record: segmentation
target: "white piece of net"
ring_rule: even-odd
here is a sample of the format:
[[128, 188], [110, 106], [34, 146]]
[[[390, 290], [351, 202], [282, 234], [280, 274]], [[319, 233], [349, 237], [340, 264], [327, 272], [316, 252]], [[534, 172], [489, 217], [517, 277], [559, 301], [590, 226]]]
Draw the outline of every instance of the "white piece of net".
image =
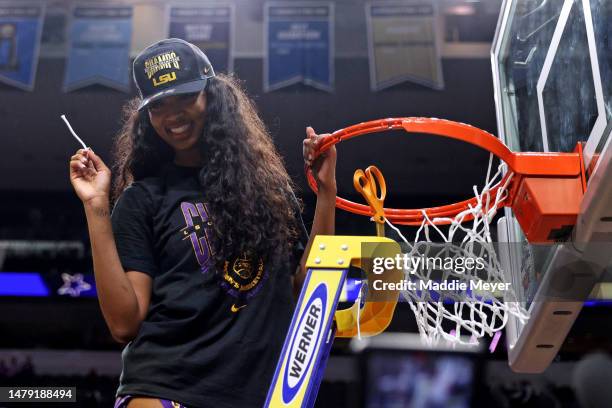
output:
[[[505, 327], [511, 314], [525, 324], [530, 315], [519, 301], [511, 286], [500, 294], [485, 290], [474, 291], [469, 283], [481, 281], [498, 284], [507, 282], [491, 238], [490, 224], [497, 213], [499, 203], [507, 197], [507, 188], [512, 176], [508, 177], [500, 189], [490, 191], [502, 179], [508, 167], [503, 163], [499, 165], [496, 173], [491, 176], [492, 160], [491, 156], [485, 184], [480, 192], [475, 185], [473, 189], [478, 205], [469, 208], [452, 218], [438, 218], [430, 219], [424, 211], [424, 219], [413, 241], [408, 241], [396, 226], [386, 220], [387, 225], [397, 232], [404, 242], [403, 247], [407, 256], [436, 259], [479, 258], [484, 262], [485, 267], [479, 270], [475, 268], [441, 268], [433, 263], [426, 263], [418, 268], [413, 267], [404, 271], [404, 279], [417, 283], [421, 281], [426, 282], [433, 280], [440, 282], [448, 281], [465, 282], [468, 290], [438, 291], [429, 290], [403, 290], [402, 295], [409, 304], [415, 316], [420, 335], [424, 343], [434, 345], [443, 340], [451, 344], [475, 345], [483, 336], [492, 336]], [[446, 226], [437, 226], [434, 222], [448, 222]], [[470, 216], [474, 217], [472, 221], [465, 221]]]

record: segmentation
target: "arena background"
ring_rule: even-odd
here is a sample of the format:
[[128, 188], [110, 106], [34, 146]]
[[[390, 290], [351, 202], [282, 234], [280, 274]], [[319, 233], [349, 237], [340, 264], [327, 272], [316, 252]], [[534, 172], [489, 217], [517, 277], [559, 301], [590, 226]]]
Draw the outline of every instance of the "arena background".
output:
[[[441, 0], [437, 26], [444, 85], [440, 91], [407, 82], [375, 93], [370, 89], [365, 15], [363, 0], [339, 0], [335, 3], [335, 81], [333, 93], [299, 84], [271, 92], [263, 92], [263, 0], [235, 0], [236, 20], [234, 70], [254, 100], [283, 157], [305, 203], [304, 218], [308, 224], [314, 209], [314, 194], [306, 187], [300, 146], [307, 125], [321, 134], [363, 121], [394, 116], [422, 116], [444, 118], [468, 123], [496, 134], [496, 125], [493, 86], [489, 53], [501, 4], [500, 0], [475, 1]], [[34, 92], [26, 92], [0, 84], [0, 241], [51, 242], [70, 243], [62, 250], [34, 250], [21, 256], [2, 258], [1, 272], [40, 272], [49, 280], [58, 280], [62, 272], [92, 274], [85, 218], [80, 202], [71, 189], [68, 174], [68, 159], [79, 147], [58, 118], [65, 113], [80, 136], [109, 164], [112, 141], [120, 126], [123, 105], [136, 94], [133, 85], [129, 94], [96, 85], [68, 93], [62, 92], [66, 55], [66, 29], [68, 9], [75, 1], [48, 1]], [[79, 388], [79, 403], [70, 406], [110, 406], [120, 370], [119, 346], [110, 338], [95, 298], [33, 297], [0, 296], [0, 385], [73, 385]], [[399, 207], [419, 207], [456, 201], [469, 195], [473, 184], [483, 180], [489, 155], [460, 142], [399, 134], [364, 137], [338, 146], [338, 179], [340, 195], [358, 201], [352, 186], [352, 171], [375, 163], [383, 170], [388, 184], [388, 205]], [[558, 360], [542, 376], [515, 375], [509, 371], [502, 343], [496, 352], [479, 355], [478, 381], [474, 381], [474, 405], [515, 406], [577, 406], [572, 372], [584, 354], [583, 349], [610, 348], [610, 320], [599, 319], [610, 311], [602, 306], [585, 310], [567, 340]], [[350, 353], [346, 341], [337, 340], [317, 402], [320, 407], [360, 407], [360, 361]], [[135, 5], [131, 55], [164, 35], [163, 11], [166, 2], [141, 0], [123, 2]], [[366, 219], [338, 211], [338, 234], [374, 234], [374, 227]], [[409, 311], [401, 304], [391, 331], [415, 332]]]

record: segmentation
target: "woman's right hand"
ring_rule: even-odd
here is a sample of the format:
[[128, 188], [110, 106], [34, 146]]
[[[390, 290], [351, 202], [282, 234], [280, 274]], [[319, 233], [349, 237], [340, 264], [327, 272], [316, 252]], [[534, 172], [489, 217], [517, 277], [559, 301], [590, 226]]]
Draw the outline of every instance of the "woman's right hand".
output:
[[95, 154], [91, 149], [80, 149], [71, 157], [70, 164], [70, 179], [73, 187], [77, 195], [84, 204], [92, 203], [96, 203], [108, 205], [111, 180], [111, 173], [100, 157]]

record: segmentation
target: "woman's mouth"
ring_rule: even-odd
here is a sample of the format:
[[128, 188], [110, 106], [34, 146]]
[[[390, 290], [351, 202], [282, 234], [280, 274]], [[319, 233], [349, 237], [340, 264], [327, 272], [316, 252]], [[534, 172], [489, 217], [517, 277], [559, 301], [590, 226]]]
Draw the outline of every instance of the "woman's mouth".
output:
[[176, 137], [176, 136], [180, 137], [181, 136], [188, 136], [191, 132], [190, 133], [192, 126], [191, 122], [190, 122], [180, 126], [168, 127], [168, 131], [171, 135]]

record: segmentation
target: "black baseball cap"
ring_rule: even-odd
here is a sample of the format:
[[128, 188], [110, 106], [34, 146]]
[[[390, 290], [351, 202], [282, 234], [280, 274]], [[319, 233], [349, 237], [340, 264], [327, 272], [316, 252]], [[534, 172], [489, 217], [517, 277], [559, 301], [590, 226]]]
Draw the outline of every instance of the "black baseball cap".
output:
[[203, 90], [209, 78], [215, 77], [214, 70], [207, 56], [198, 47], [182, 39], [170, 38], [154, 43], [141, 52], [135, 59], [133, 63], [133, 74], [135, 82], [142, 100], [139, 106], [139, 110], [147, 107], [150, 103], [168, 96], [199, 92]]

